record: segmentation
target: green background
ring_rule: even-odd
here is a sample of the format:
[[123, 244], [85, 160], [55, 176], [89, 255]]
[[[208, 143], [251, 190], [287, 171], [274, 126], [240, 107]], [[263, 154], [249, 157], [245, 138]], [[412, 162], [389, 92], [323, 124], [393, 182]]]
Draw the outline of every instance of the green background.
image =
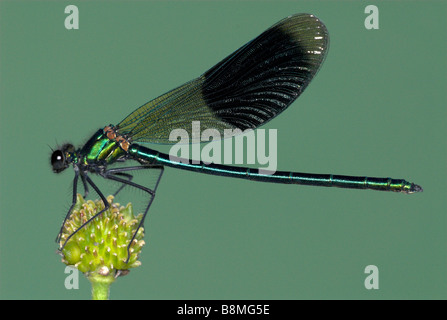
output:
[[[331, 37], [329, 55], [318, 75], [298, 101], [265, 128], [278, 129], [278, 170], [403, 178], [422, 185], [425, 192], [412, 195], [378, 192], [257, 183], [167, 169], [146, 223], [147, 231], [141, 266], [112, 285], [111, 299], [388, 299], [447, 298], [446, 143], [446, 7], [446, 1], [115, 1], [111, 2], [77, 1], [0, 1], [0, 144], [0, 299], [90, 299], [90, 284], [81, 274], [79, 291], [64, 288], [65, 273], [54, 240], [71, 199], [72, 168], [59, 175], [52, 174], [49, 162], [50, 148], [68, 141], [80, 146], [99, 128], [119, 121], [141, 104], [199, 75], [233, 51], [284, 17], [297, 12], [313, 13], [325, 22]], [[80, 13], [80, 30], [64, 29], [64, 7], [70, 4], [78, 5]], [[380, 30], [366, 30], [364, 7], [375, 3], [380, 11]], [[379, 290], [365, 290], [364, 283], [366, 265], [379, 267]]]

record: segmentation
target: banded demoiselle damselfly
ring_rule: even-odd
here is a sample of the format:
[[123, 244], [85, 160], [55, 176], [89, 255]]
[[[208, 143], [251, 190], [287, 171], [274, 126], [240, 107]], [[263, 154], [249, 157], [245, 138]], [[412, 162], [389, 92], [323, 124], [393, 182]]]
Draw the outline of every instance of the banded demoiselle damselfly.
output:
[[[304, 90], [316, 74], [326, 57], [329, 44], [329, 36], [325, 25], [315, 16], [308, 14], [296, 14], [282, 20], [231, 54], [199, 77], [141, 106], [116, 125], [108, 125], [98, 130], [82, 148], [76, 149], [72, 144], [65, 144], [51, 155], [52, 171], [59, 173], [72, 165], [74, 169], [73, 192], [72, 203], [60, 231], [75, 205], [79, 177], [87, 194], [90, 186], [95, 190], [105, 204], [105, 209], [83, 224], [80, 229], [109, 207], [106, 197], [90, 178], [89, 174], [96, 174], [106, 179], [118, 182], [124, 186], [134, 187], [147, 193], [149, 199], [138, 229], [142, 225], [155, 196], [165, 166], [215, 175], [233, 177], [264, 182], [389, 191], [405, 193], [413, 193], [423, 191], [420, 186], [401, 179], [364, 177], [277, 171], [272, 174], [266, 174], [254, 169], [203, 162], [173, 161], [170, 156], [136, 143], [152, 143], [173, 144], [169, 137], [171, 131], [179, 128], [191, 133], [191, 122], [200, 121], [200, 130], [213, 129], [221, 133], [228, 129], [255, 129], [268, 122], [287, 108]], [[152, 189], [133, 182], [133, 172], [144, 169], [151, 170], [158, 176]], [[113, 164], [133, 160], [139, 164], [131, 166], [110, 168]], [[66, 239], [60, 250], [76, 232]]]

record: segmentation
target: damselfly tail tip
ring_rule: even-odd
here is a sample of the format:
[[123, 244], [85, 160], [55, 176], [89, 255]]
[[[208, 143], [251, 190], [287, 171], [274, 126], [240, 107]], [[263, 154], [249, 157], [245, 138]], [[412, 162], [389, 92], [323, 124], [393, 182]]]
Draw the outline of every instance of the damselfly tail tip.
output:
[[410, 193], [423, 192], [423, 188], [420, 186], [416, 184], [412, 183], [410, 189], [408, 193]]

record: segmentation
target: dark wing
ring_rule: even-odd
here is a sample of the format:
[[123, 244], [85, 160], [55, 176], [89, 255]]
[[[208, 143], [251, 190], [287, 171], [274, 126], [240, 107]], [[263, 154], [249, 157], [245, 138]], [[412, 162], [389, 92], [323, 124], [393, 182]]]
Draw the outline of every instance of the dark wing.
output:
[[178, 141], [169, 141], [170, 132], [175, 129], [184, 129], [191, 135], [192, 121], [200, 121], [200, 130], [217, 129], [223, 138], [225, 129], [254, 129], [268, 122], [288, 107], [305, 89], [319, 69], [328, 51], [329, 37], [326, 27], [318, 18], [309, 14], [298, 14], [285, 18], [233, 53], [199, 77], [145, 104], [133, 112], [118, 125], [118, 129], [121, 134], [128, 134], [134, 142], [165, 143], [174, 143]]

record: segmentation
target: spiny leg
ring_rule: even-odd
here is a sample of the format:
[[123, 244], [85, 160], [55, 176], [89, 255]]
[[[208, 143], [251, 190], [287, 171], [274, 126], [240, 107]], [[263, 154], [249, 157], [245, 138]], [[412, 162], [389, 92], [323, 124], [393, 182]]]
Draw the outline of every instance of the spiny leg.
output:
[[79, 170], [76, 166], [74, 167], [75, 175], [73, 181], [73, 188], [72, 203], [65, 217], [63, 222], [59, 233], [55, 241], [57, 243], [60, 241], [63, 231], [65, 224], [73, 209], [76, 203], [77, 199], [77, 184], [79, 176]]
[[[126, 263], [128, 263], [130, 256], [130, 248], [139, 230], [143, 225], [147, 214], [155, 196], [155, 194], [164, 171], [164, 166], [139, 166], [120, 168], [116, 168], [106, 171], [105, 176], [108, 179], [116, 181], [126, 185], [128, 185], [146, 192], [151, 196], [148, 204], [145, 210], [142, 218], [132, 238], [127, 247], [127, 256]], [[141, 169], [160, 169], [160, 172], [153, 190], [149, 188], [143, 186], [117, 176], [118, 175], [122, 175], [121, 173], [124, 171], [140, 170]]]
[[84, 199], [87, 198], [88, 194], [89, 194], [89, 190], [88, 185], [86, 181], [85, 175], [81, 174], [81, 180], [83, 184], [84, 190]]
[[[133, 175], [127, 173], [121, 172], [116, 172], [115, 175], [119, 175], [127, 178], [129, 180], [127, 181], [132, 181], [133, 177]], [[120, 187], [118, 189], [113, 195], [115, 198], [118, 194], [118, 193], [127, 185], [122, 183]]]

